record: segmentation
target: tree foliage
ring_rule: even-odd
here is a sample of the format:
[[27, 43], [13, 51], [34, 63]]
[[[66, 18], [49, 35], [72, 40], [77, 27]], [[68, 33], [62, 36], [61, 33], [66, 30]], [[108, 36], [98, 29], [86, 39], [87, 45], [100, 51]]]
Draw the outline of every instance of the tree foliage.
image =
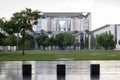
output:
[[0, 20], [0, 29], [3, 30], [4, 28], [4, 22], [2, 17]]
[[115, 47], [115, 42], [114, 37], [111, 33], [110, 31], [109, 33], [105, 32], [107, 33], [103, 33], [101, 34], [96, 36], [96, 46], [99, 48], [103, 47], [103, 48], [107, 50], [108, 49], [114, 49]]
[[[37, 19], [40, 18], [40, 13], [39, 15], [40, 11], [36, 11], [38, 10], [34, 11], [30, 10], [32, 9], [25, 8], [27, 9], [20, 11], [22, 12], [18, 12], [14, 13], [12, 19], [11, 17], [11, 21], [15, 23], [14, 25], [18, 25], [15, 27], [17, 27], [19, 31], [26, 30], [31, 30], [32, 32], [32, 26], [35, 24], [37, 24]], [[12, 29], [13, 29], [13, 28], [12, 27]]]
[[73, 45], [75, 41], [75, 35], [74, 37], [73, 33], [67, 32], [69, 33], [65, 33], [64, 36], [64, 42], [63, 43], [65, 47]]
[[1, 18], [0, 21], [0, 31], [1, 29], [0, 34], [0, 45], [6, 46], [4, 45], [6, 45], [5, 40], [6, 36], [7, 37], [4, 30], [5, 30], [5, 21], [4, 23], [3, 18]]
[[39, 35], [36, 37], [36, 41], [39, 47], [42, 46], [43, 46], [43, 48], [44, 50], [47, 45], [48, 47], [48, 37], [44, 32], [44, 30], [41, 30]]
[[54, 36], [48, 37], [46, 33], [45, 35], [45, 32], [42, 30], [40, 34], [36, 37], [36, 41], [39, 47], [42, 46], [44, 47], [42, 48], [48, 47], [46, 46], [51, 46], [51, 50], [53, 47], [54, 46], [58, 46], [60, 50], [61, 49], [62, 50], [66, 47], [73, 45], [75, 41], [75, 35], [74, 37], [73, 33], [66, 32], [62, 33], [60, 33]]
[[51, 51], [53, 48], [53, 46], [56, 46], [56, 38], [55, 40], [54, 36], [50, 36], [52, 37], [48, 38], [48, 45], [51, 46]]
[[13, 46], [17, 45], [17, 37], [14, 35], [10, 35], [6, 37], [5, 40], [6, 45]]
[[1, 45], [5, 44], [3, 42], [6, 37], [3, 33], [0, 33], [0, 45]]
[[34, 49], [34, 44], [33, 46], [34, 42], [34, 37], [31, 35], [27, 33], [25, 35], [25, 40], [26, 38], [25, 43], [25, 49]]
[[75, 35], [74, 37], [73, 33], [65, 32], [63, 33], [57, 34], [56, 37], [57, 47], [58, 45], [60, 49], [63, 50], [64, 48], [65, 47], [73, 45], [75, 41]]

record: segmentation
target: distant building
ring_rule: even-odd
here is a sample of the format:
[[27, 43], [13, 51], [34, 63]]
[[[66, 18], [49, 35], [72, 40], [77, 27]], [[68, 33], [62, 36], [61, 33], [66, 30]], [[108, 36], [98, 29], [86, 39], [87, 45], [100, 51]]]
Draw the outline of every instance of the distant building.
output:
[[[120, 39], [120, 24], [110, 24], [106, 25], [97, 29], [96, 29], [92, 31], [92, 37], [94, 37], [95, 39], [96, 35], [100, 35], [102, 33], [109, 32], [109, 31], [113, 34], [114, 38], [116, 41], [116, 48], [114, 49], [120, 49], [120, 44], [119, 46], [118, 42]], [[95, 47], [93, 45], [95, 44], [92, 44], [93, 49]], [[93, 41], [93, 40], [92, 39], [92, 41]]]
[[34, 30], [39, 33], [41, 29], [42, 30], [43, 29], [44, 31], [49, 33], [50, 32], [53, 34], [57, 34], [63, 32], [69, 32], [67, 31], [72, 32], [77, 31], [78, 33], [76, 35], [76, 40], [79, 44], [79, 45], [83, 50], [84, 44], [84, 35], [86, 30], [90, 31], [91, 29], [91, 13], [89, 12], [73, 12], [75, 13], [71, 12], [43, 12], [43, 13], [40, 19], [38, 19], [38, 23]]
[[36, 26], [36, 30], [34, 31], [37, 31], [43, 29], [45, 31], [53, 31], [57, 32], [66, 31], [80, 31], [91, 30], [91, 13], [84, 12], [76, 13], [71, 13], [67, 12], [69, 13], [61, 12], [43, 12], [43, 13], [42, 17], [38, 20], [38, 25]]

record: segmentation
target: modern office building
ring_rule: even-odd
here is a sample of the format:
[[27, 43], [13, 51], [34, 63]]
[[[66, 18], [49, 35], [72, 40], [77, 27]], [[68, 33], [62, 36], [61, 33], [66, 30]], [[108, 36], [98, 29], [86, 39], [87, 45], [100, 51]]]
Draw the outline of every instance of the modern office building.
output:
[[[115, 41], [116, 39], [116, 48], [114, 49], [120, 49], [120, 44], [119, 46], [118, 42], [120, 39], [120, 24], [110, 24], [106, 25], [97, 29], [93, 30], [92, 33], [92, 37], [94, 37], [95, 39], [96, 35], [100, 35], [101, 33], [110, 32], [113, 34], [114, 38]], [[92, 39], [92, 41], [93, 41], [93, 40]], [[94, 45], [94, 44], [93, 43], [93, 45]]]
[[[76, 39], [78, 42], [79, 44], [80, 42], [79, 48], [81, 47], [83, 50], [84, 42], [84, 37], [83, 37], [85, 33], [86, 30], [90, 31], [91, 29], [91, 13], [89, 12], [73, 12], [75, 13], [71, 12], [43, 12], [43, 13], [40, 19], [38, 19], [38, 23], [36, 27], [35, 26], [34, 30], [39, 33], [41, 29], [42, 31], [42, 28], [45, 32], [49, 32], [49, 31], [53, 33], [53, 34], [57, 34], [63, 32], [69, 32], [67, 31], [71, 32], [78, 31], [78, 34], [76, 35]], [[82, 36], [81, 34], [82, 32]]]
[[68, 12], [70, 13], [62, 12], [43, 12], [43, 13], [42, 17], [38, 20], [38, 25], [36, 27], [36, 31], [40, 31], [42, 29], [45, 31], [52, 31], [56, 32], [67, 31], [80, 31], [91, 30], [91, 13], [87, 12], [72, 13]]

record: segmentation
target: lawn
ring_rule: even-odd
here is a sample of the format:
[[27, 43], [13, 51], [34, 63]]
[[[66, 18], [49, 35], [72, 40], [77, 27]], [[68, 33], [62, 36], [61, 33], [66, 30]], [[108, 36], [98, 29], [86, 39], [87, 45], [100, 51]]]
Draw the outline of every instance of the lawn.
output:
[[110, 50], [112, 51], [98, 50], [90, 50], [74, 51], [48, 51], [32, 50], [27, 50], [29, 51], [25, 51], [25, 55], [22, 55], [22, 51], [10, 52], [0, 52], [0, 61], [49, 61], [64, 60], [120, 60], [120, 52], [118, 51], [114, 51]]

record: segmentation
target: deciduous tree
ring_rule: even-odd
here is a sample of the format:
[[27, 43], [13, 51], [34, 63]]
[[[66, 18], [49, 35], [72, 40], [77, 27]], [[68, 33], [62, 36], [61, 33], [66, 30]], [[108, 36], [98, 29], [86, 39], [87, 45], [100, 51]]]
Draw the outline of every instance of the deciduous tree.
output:
[[48, 46], [48, 37], [44, 32], [44, 30], [41, 30], [39, 35], [36, 37], [36, 41], [39, 47], [42, 46], [45, 51], [45, 47]]
[[24, 54], [24, 49], [26, 38], [25, 39], [26, 31], [28, 31], [26, 30], [33, 31], [32, 26], [36, 24], [37, 24], [38, 17], [39, 19], [40, 17], [40, 11], [36, 10], [37, 11], [33, 11], [30, 9], [26, 8], [26, 9], [19, 12], [14, 13], [12, 18], [11, 19], [12, 22], [14, 22], [14, 27], [16, 27], [16, 28], [12, 28], [14, 32], [17, 28], [17, 31], [19, 33], [21, 33], [22, 37], [22, 41], [23, 43], [22, 42], [23, 46], [23, 56]]
[[111, 33], [110, 31], [109, 33], [105, 32], [107, 33], [103, 33], [101, 34], [96, 36], [96, 40], [97, 46], [102, 47], [107, 50], [108, 49], [114, 49], [115, 47], [115, 42], [114, 37]]
[[58, 45], [60, 49], [63, 50], [64, 50], [65, 47], [73, 45], [75, 42], [75, 35], [74, 37], [73, 33], [65, 32], [58, 34], [56, 36], [57, 47]]

